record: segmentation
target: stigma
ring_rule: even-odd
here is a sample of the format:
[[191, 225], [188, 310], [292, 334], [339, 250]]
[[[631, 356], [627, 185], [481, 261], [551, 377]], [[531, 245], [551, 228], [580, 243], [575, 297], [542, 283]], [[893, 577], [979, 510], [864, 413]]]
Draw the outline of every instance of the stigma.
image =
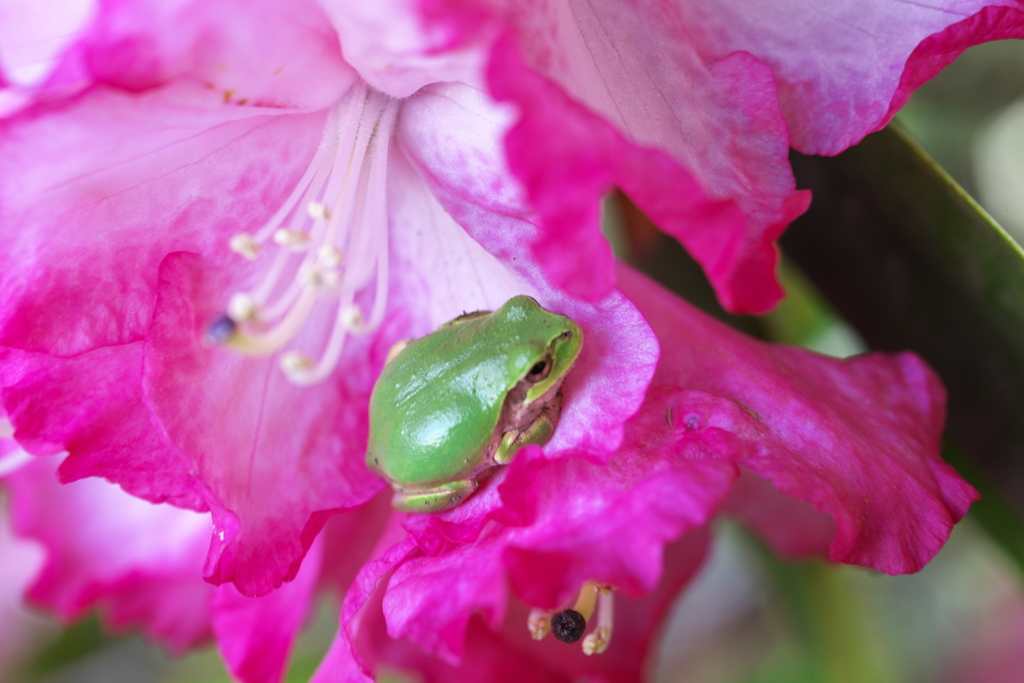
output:
[[[527, 626], [534, 640], [542, 640], [549, 632], [559, 641], [568, 644], [572, 644], [582, 640], [582, 649], [585, 655], [601, 654], [606, 650], [611, 641], [614, 618], [614, 601], [611, 588], [589, 581], [583, 584], [576, 602], [572, 607], [556, 611], [535, 609], [530, 612]], [[591, 632], [584, 637], [589, 624], [594, 621], [595, 613], [597, 625]]]
[[[231, 237], [228, 247], [244, 260], [267, 262], [261, 279], [250, 289], [231, 294], [223, 314], [209, 324], [206, 334], [207, 343], [222, 344], [245, 355], [264, 356], [279, 353], [279, 366], [292, 382], [305, 385], [326, 379], [337, 365], [349, 334], [367, 334], [381, 325], [387, 302], [388, 270], [388, 243], [386, 189], [386, 162], [400, 102], [359, 83], [329, 113], [322, 138], [310, 164], [292, 192], [263, 227], [253, 232], [240, 232]], [[302, 348], [296, 348], [296, 339], [303, 331]], [[326, 309], [327, 325], [321, 324]]]

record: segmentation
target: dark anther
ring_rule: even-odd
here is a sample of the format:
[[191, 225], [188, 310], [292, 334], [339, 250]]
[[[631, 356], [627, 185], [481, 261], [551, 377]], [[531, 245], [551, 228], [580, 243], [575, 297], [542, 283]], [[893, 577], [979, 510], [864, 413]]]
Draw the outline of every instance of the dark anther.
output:
[[555, 638], [564, 643], [569, 644], [577, 642], [583, 635], [586, 629], [586, 619], [578, 612], [571, 609], [565, 609], [552, 616], [551, 621], [551, 631]]
[[236, 323], [227, 314], [222, 314], [209, 324], [203, 337], [208, 344], [218, 345], [225, 343], [232, 335], [235, 331], [236, 327]]

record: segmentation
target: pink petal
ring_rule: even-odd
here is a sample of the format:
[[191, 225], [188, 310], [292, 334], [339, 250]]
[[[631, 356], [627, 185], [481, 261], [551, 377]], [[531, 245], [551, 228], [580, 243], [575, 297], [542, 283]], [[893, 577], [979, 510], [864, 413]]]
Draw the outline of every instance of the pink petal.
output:
[[867, 134], [883, 127], [907, 100], [913, 90], [934, 75], [970, 45], [991, 40], [1024, 36], [1024, 11], [1016, 0], [944, 0], [932, 3], [857, 2], [853, 0], [831, 0], [825, 4], [797, 0], [754, 4], [740, 0], [700, 0], [688, 3], [684, 16], [687, 28], [705, 59], [717, 59], [738, 51], [747, 51], [770, 66], [777, 79], [782, 110], [789, 124], [794, 147], [805, 153], [835, 154], [861, 140]]
[[254, 116], [261, 110], [223, 106], [215, 96], [202, 88], [185, 85], [134, 97], [100, 89], [70, 106], [31, 113], [0, 123], [0, 200], [5, 216], [0, 228], [0, 286], [6, 294], [0, 312], [0, 343], [17, 348], [68, 356], [104, 345], [129, 343], [145, 337], [155, 303], [157, 270], [165, 255], [174, 251], [222, 251], [227, 239], [243, 225], [261, 224], [302, 173], [320, 133], [323, 118], [302, 116]]
[[373, 3], [349, 2], [342, 0], [319, 0], [320, 5], [331, 19], [339, 38], [345, 60], [375, 89], [397, 98], [407, 98], [428, 84], [446, 82], [477, 83], [481, 81], [485, 50], [471, 47], [454, 50], [447, 32], [424, 21], [419, 14], [419, 0], [379, 0]]
[[[729, 101], [735, 123], [723, 117], [700, 122], [725, 130], [673, 131], [651, 140], [642, 133], [648, 121], [628, 120], [624, 132], [563, 95], [554, 83], [541, 78], [522, 66], [508, 42], [496, 47], [488, 77], [496, 97], [517, 102], [523, 109], [522, 117], [505, 140], [511, 169], [524, 181], [546, 229], [544, 239], [535, 244], [536, 254], [555, 282], [576, 295], [591, 298], [605, 293], [612, 284], [611, 252], [598, 231], [597, 199], [617, 186], [630, 196], [655, 224], [678, 239], [703, 266], [725, 307], [736, 312], [762, 312], [771, 308], [783, 294], [774, 277], [776, 258], [774, 242], [788, 223], [806, 209], [810, 195], [796, 192], [786, 160], [787, 139], [784, 126], [770, 106], [756, 99], [750, 104]], [[677, 84], [675, 92], [693, 92], [713, 103], [725, 93], [774, 93], [763, 65], [740, 55], [716, 65], [714, 73], [704, 71], [702, 81], [712, 81], [716, 96], [701, 92], [711, 84]], [[675, 141], [692, 140], [696, 135], [707, 136], [706, 149], [679, 149]], [[672, 108], [700, 121], [703, 111], [692, 103], [678, 103]], [[730, 139], [730, 147], [724, 151], [709, 141]], [[576, 259], [565, 259], [566, 252], [579, 255]], [[676, 119], [666, 111], [661, 120]], [[754, 180], [754, 190], [743, 186]]]
[[122, 346], [102, 348], [67, 359], [24, 353], [0, 352], [0, 365], [19, 370], [22, 377], [2, 389], [0, 396], [16, 429], [14, 435], [21, 446], [35, 455], [48, 455], [65, 450], [69, 452], [58, 470], [61, 481], [68, 482], [91, 476], [101, 476], [120, 483], [129, 493], [157, 503], [167, 501], [178, 506], [206, 512], [208, 495], [206, 487], [191, 474], [188, 461], [153, 428], [151, 415], [142, 399], [143, 343], [138, 342]]
[[0, 82], [7, 86], [30, 87], [40, 84], [51, 74], [66, 49], [77, 41], [91, 20], [96, 10], [96, 0], [69, 0], [41, 3], [28, 0], [3, 0], [0, 4]]
[[676, 430], [713, 433], [734, 443], [729, 447], [742, 465], [768, 480], [783, 494], [808, 502], [818, 511], [832, 516], [836, 526], [829, 553], [830, 560], [870, 566], [890, 574], [918, 571], [942, 547], [953, 525], [961, 519], [978, 493], [941, 460], [938, 447], [945, 415], [945, 394], [935, 374], [914, 354], [872, 354], [841, 361], [799, 349], [756, 342], [704, 315], [636, 273], [622, 267], [619, 274], [624, 290], [640, 307], [662, 340], [672, 340], [664, 352], [654, 382], [678, 386], [671, 415]]
[[655, 397], [629, 422], [626, 443], [607, 465], [595, 465], [581, 459], [569, 459], [547, 465], [532, 457], [517, 463], [499, 489], [506, 507], [494, 517], [523, 528], [512, 531], [503, 556], [513, 590], [529, 604], [551, 608], [569, 601], [584, 581], [595, 580], [615, 586], [633, 597], [655, 588], [662, 575], [662, 554], [664, 547], [687, 531], [706, 525], [735, 478], [735, 466], [718, 460], [706, 445], [684, 433], [656, 442], [664, 434], [665, 404]]
[[[654, 588], [637, 599], [615, 592], [615, 616], [612, 640], [607, 650], [599, 656], [586, 656], [578, 646], [567, 646], [549, 637], [540, 643], [533, 641], [524, 627], [528, 614], [522, 602], [513, 601], [501, 632], [507, 642], [506, 647], [538, 659], [550, 669], [560, 672], [565, 680], [577, 681], [581, 678], [611, 683], [648, 681], [651, 662], [658, 650], [660, 629], [678, 595], [687, 586], [703, 563], [710, 535], [706, 527], [689, 533], [664, 547], [662, 577]], [[469, 663], [477, 659], [473, 640], [474, 624], [480, 624], [478, 620], [472, 624], [465, 657]]]
[[773, 74], [751, 55], [737, 54], [714, 60], [702, 60], [690, 43], [680, 9], [664, 2], [637, 7], [634, 3], [604, 2], [542, 5], [527, 12], [506, 12], [500, 18], [489, 16], [486, 9], [464, 3], [431, 3], [431, 18], [461, 32], [467, 45], [493, 33], [506, 36], [496, 42], [488, 69], [488, 84], [495, 98], [515, 104], [521, 117], [505, 141], [511, 168], [524, 184], [544, 230], [535, 251], [556, 284], [585, 299], [599, 298], [612, 288], [611, 254], [598, 231], [598, 198], [616, 186], [622, 188], [662, 229], [681, 240], [704, 267], [728, 309], [753, 313], [769, 309], [782, 294], [773, 274], [776, 256], [772, 243], [788, 222], [805, 210], [810, 196], [796, 191], [788, 162], [788, 133], [779, 108]]
[[[142, 338], [149, 333], [156, 298], [158, 266], [168, 253], [185, 249], [223, 255], [228, 237], [242, 226], [261, 223], [302, 171], [323, 122], [319, 117], [251, 117], [245, 109], [202, 106], [203, 92], [176, 87], [134, 98], [98, 91], [73, 108], [47, 116], [22, 117], [10, 123], [8, 163], [19, 164], [19, 174], [4, 175], [18, 222], [9, 223], [4, 275], [11, 294], [2, 313], [4, 341], [12, 345], [77, 356], [67, 361], [22, 352], [19, 363], [26, 366], [4, 391], [4, 402], [23, 444], [38, 453], [68, 449], [71, 454], [61, 471], [65, 479], [98, 474], [115, 480], [137, 495], [200, 509], [215, 508], [221, 528], [233, 523], [205, 481], [197, 479], [191, 460], [154, 428], [151, 414], [142, 400]], [[295, 538], [293, 556], [268, 564], [277, 584], [301, 556], [303, 542]], [[79, 156], [65, 156], [47, 177], [40, 162], [47, 159], [47, 143], [55, 155], [68, 144]], [[86, 354], [88, 348], [118, 343]], [[359, 462], [363, 482], [370, 478]]]
[[[447, 527], [424, 516], [411, 516], [404, 524], [426, 556], [406, 558], [394, 571], [383, 604], [390, 636], [406, 638], [452, 663], [460, 660], [470, 615], [480, 612], [495, 629], [504, 617], [508, 584], [526, 604], [548, 608], [570, 603], [584, 581], [593, 580], [615, 586], [627, 595], [638, 596], [653, 589], [661, 579], [664, 547], [690, 530], [704, 526], [728, 491], [736, 473], [736, 465], [721, 458], [705, 435], [667, 430], [665, 395], [652, 398], [628, 424], [622, 449], [607, 463], [599, 464], [580, 457], [551, 461], [537, 447], [517, 454], [503, 480], [488, 483], [484, 491], [459, 507], [458, 517], [469, 517], [460, 524], [483, 531], [477, 539], [458, 538], [452, 531], [457, 513], [446, 513]], [[498, 522], [483, 526], [469, 516], [474, 513]], [[497, 486], [502, 506], [487, 496], [488, 489]]]
[[342, 59], [333, 28], [315, 3], [299, 0], [284, 3], [277, 0], [222, 0], [216, 3], [199, 0], [160, 1], [115, 0], [105, 3], [103, 13], [83, 43], [78, 56], [88, 67], [90, 78], [125, 90], [142, 91], [182, 77], [204, 84], [225, 104], [316, 110], [330, 105], [350, 86], [356, 76]]
[[203, 331], [221, 310], [228, 295], [223, 273], [193, 254], [168, 256], [161, 271], [161, 291], [146, 352], [145, 397], [170, 440], [192, 459], [195, 474], [212, 489], [215, 533], [207, 561], [206, 578], [215, 583], [233, 582], [244, 596], [264, 595], [296, 575], [303, 556], [331, 512], [360, 505], [383, 487], [365, 466], [366, 410], [374, 369], [381, 367], [391, 342], [378, 337], [354, 341], [350, 360], [330, 380], [308, 387], [296, 386], [280, 370], [277, 357], [249, 358], [222, 347], [210, 348], [202, 343]]
[[58, 458], [49, 458], [32, 461], [4, 478], [13, 500], [12, 518], [16, 534], [42, 542], [47, 554], [45, 564], [28, 593], [29, 599], [70, 621], [92, 607], [98, 607], [111, 627], [120, 630], [133, 626], [141, 627], [148, 636], [179, 652], [209, 639], [209, 603], [214, 589], [202, 581], [200, 573], [210, 526], [207, 516], [166, 506], [155, 506], [127, 495], [111, 484], [96, 479], [60, 486], [54, 476]]
[[[384, 554], [379, 562], [368, 565], [362, 576], [364, 588], [348, 595], [340, 633], [314, 680], [367, 681], [358, 666], [362, 661], [370, 672], [389, 670], [416, 673], [426, 681], [468, 680], [475, 681], [570, 681], [582, 679], [597, 681], [641, 681], [645, 662], [656, 644], [654, 634], [682, 586], [690, 580], [703, 559], [708, 534], [700, 531], [670, 545], [665, 554], [665, 580], [639, 601], [617, 595], [615, 628], [611, 647], [601, 657], [586, 657], [579, 648], [566, 646], [551, 639], [538, 643], [529, 637], [526, 627], [528, 606], [516, 600], [511, 601], [506, 619], [488, 626], [484, 619], [461, 615], [466, 624], [464, 648], [460, 642], [461, 658], [439, 658], [426, 653], [410, 640], [397, 637], [390, 620], [385, 621], [392, 589], [400, 578], [388, 575], [397, 562], [399, 572], [409, 565], [409, 544], [401, 541]], [[434, 616], [444, 625], [443, 612]]]
[[212, 606], [213, 626], [221, 653], [230, 672], [244, 683], [277, 683], [282, 679], [292, 645], [297, 637], [311, 606], [321, 564], [322, 543], [313, 543], [302, 567], [294, 580], [266, 596], [259, 598], [244, 598], [233, 585], [222, 585], [216, 591]]

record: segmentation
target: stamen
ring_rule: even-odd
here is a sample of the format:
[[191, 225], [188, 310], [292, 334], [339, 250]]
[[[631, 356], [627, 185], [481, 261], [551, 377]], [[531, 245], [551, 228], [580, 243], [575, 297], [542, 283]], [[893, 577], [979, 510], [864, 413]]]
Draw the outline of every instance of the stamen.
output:
[[332, 245], [325, 245], [318, 250], [319, 259], [322, 264], [329, 267], [337, 267], [344, 261], [344, 254], [336, 247]]
[[579, 595], [573, 609], [583, 615], [584, 619], [590, 619], [595, 607], [598, 589], [596, 582], [590, 581], [586, 581], [581, 588]]
[[[264, 248], [277, 246], [275, 256], [265, 272], [265, 279], [250, 291], [237, 293], [229, 300], [226, 319], [214, 322], [206, 336], [247, 354], [263, 355], [282, 350], [304, 327], [318, 299], [336, 300], [335, 317], [318, 359], [287, 351], [280, 364], [291, 380], [301, 384], [324, 380], [339, 362], [347, 335], [370, 333], [383, 322], [388, 294], [388, 258], [386, 166], [391, 136], [397, 119], [398, 101], [360, 85], [353, 89], [347, 98], [332, 110], [320, 146], [298, 185], [268, 223], [252, 236], [242, 232], [231, 240], [232, 249], [252, 259]], [[376, 279], [373, 295], [359, 296]], [[368, 321], [361, 305], [371, 306]]]
[[283, 371], [290, 377], [306, 373], [314, 366], [314, 362], [305, 355], [295, 351], [290, 351], [283, 354], [280, 360], [280, 365]]
[[362, 325], [364, 320], [362, 312], [355, 306], [349, 306], [341, 311], [340, 316], [341, 323], [347, 330], [352, 331], [356, 330]]
[[331, 215], [329, 209], [324, 203], [316, 201], [310, 201], [307, 205], [307, 210], [308, 214], [312, 219], [325, 221], [330, 219]]
[[244, 232], [235, 234], [230, 238], [229, 245], [232, 250], [249, 260], [255, 260], [259, 255], [261, 247], [249, 234]]
[[289, 248], [293, 251], [300, 252], [305, 251], [308, 247], [310, 243], [310, 237], [304, 232], [294, 229], [279, 229], [274, 234], [273, 239], [278, 245]]
[[614, 619], [614, 598], [609, 589], [599, 590], [597, 600], [598, 626], [593, 632], [587, 635], [582, 644], [582, 649], [585, 655], [602, 654], [610, 644]]
[[257, 306], [250, 296], [244, 293], [236, 293], [230, 298], [227, 309], [227, 315], [236, 323], [247, 321], [253, 319], [257, 312]]
[[528, 628], [534, 640], [542, 640], [551, 630], [551, 620], [553, 615], [552, 611], [535, 608], [530, 611], [528, 618]]

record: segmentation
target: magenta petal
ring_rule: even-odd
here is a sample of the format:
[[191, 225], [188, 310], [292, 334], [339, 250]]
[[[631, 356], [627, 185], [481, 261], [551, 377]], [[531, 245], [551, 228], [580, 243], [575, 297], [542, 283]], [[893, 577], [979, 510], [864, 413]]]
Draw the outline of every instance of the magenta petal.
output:
[[210, 93], [198, 86], [182, 85], [134, 97], [99, 89], [65, 107], [35, 110], [0, 124], [0, 241], [0, 287], [5, 293], [0, 310], [0, 344], [57, 355], [74, 355], [96, 347], [138, 341], [146, 336], [156, 298], [157, 270], [166, 253], [183, 250], [218, 254], [240, 225], [260, 225], [301, 174], [319, 137], [322, 116], [257, 116], [260, 110], [232, 107], [208, 108]]
[[96, 476], [115, 481], [131, 494], [159, 503], [166, 501], [178, 506], [203, 511], [207, 510], [207, 488], [191, 474], [188, 460], [153, 428], [151, 415], [142, 398], [143, 342], [102, 348], [66, 359], [27, 353], [0, 352], [0, 362], [12, 383], [0, 390], [0, 397], [11, 421], [16, 428], [14, 436], [21, 446], [37, 456], [69, 451], [58, 470], [61, 481], [66, 482]]
[[366, 411], [373, 369], [381, 366], [389, 346], [377, 336], [361, 342], [351, 367], [335, 373], [331, 380], [308, 387], [296, 386], [280, 370], [277, 358], [248, 358], [223, 348], [209, 348], [202, 343], [203, 331], [219, 313], [227, 286], [215, 269], [192, 254], [168, 256], [161, 270], [160, 296], [146, 353], [145, 382], [146, 398], [170, 440], [192, 459], [195, 474], [210, 487], [216, 531], [207, 560], [207, 579], [215, 583], [233, 582], [244, 596], [264, 595], [296, 575], [303, 556], [331, 512], [349, 508], [366, 501], [384, 486], [365, 466]]
[[[675, 395], [669, 391], [653, 398], [629, 421], [623, 445], [608, 463], [599, 464], [580, 457], [549, 460], [538, 447], [519, 452], [497, 487], [504, 505], [493, 512], [483, 507], [491, 485], [461, 507], [480, 511], [500, 523], [484, 527], [481, 535], [470, 544], [458, 538], [453, 529], [415, 517], [404, 523], [421, 548], [432, 555], [404, 558], [391, 577], [383, 604], [390, 636], [408, 639], [453, 664], [461, 660], [470, 615], [481, 613], [493, 629], [502, 622], [507, 599], [507, 584], [528, 604], [548, 608], [571, 602], [583, 581], [594, 580], [618, 587], [625, 595], [638, 596], [653, 589], [662, 577], [664, 547], [688, 531], [705, 525], [729, 490], [737, 466], [720, 455], [706, 435], [670, 430], [664, 415]], [[460, 522], [470, 530], [481, 526], [472, 518]], [[458, 523], [449, 515], [448, 525]]]
[[883, 127], [906, 101], [914, 89], [935, 74], [969, 46], [989, 40], [1024, 36], [1024, 11], [1016, 0], [942, 0], [935, 2], [907, 2], [832, 0], [826, 4], [792, 0], [753, 4], [742, 0], [698, 0], [686, 3], [684, 19], [696, 46], [708, 58], [718, 58], [739, 51], [747, 51], [769, 65], [777, 78], [782, 109], [789, 124], [794, 147], [808, 154], [835, 154], [861, 140], [867, 134]]
[[[664, 570], [661, 579], [653, 589], [636, 599], [615, 592], [615, 616], [612, 640], [607, 650], [599, 656], [585, 656], [579, 647], [567, 647], [550, 637], [539, 643], [532, 640], [524, 627], [529, 615], [521, 602], [513, 601], [501, 632], [506, 642], [506, 649], [512, 648], [523, 656], [535, 658], [554, 671], [560, 672], [566, 681], [588, 680], [612, 683], [638, 683], [649, 679], [650, 665], [659, 648], [659, 631], [679, 593], [687, 586], [702, 565], [709, 544], [710, 530], [705, 527], [690, 532], [666, 546], [663, 555]], [[468, 664], [480, 658], [474, 647], [474, 631], [472, 622], [464, 659]]]
[[[412, 566], [418, 563], [406, 540], [394, 545], [372, 571], [363, 575], [366, 587], [347, 600], [342, 629], [314, 681], [368, 681], [357, 662], [363, 662], [367, 673], [385, 670], [416, 672], [427, 681], [469, 680], [474, 681], [571, 681], [582, 680], [621, 683], [642, 680], [646, 662], [656, 647], [655, 634], [680, 589], [689, 581], [702, 561], [709, 536], [703, 528], [667, 546], [664, 558], [666, 571], [658, 586], [638, 600], [616, 595], [616, 617], [611, 647], [600, 657], [585, 657], [578, 647], [569, 648], [548, 638], [545, 642], [534, 642], [525, 629], [529, 606], [512, 599], [505, 620], [491, 624], [471, 612], [460, 615], [465, 643], [459, 645], [460, 657], [424, 653], [421, 642], [400, 637], [392, 621], [405, 592], [392, 600], [391, 592], [401, 581], [397, 574], [409, 565], [406, 576], [416, 571]], [[436, 603], [443, 610], [433, 616], [443, 624], [449, 609]], [[424, 625], [429, 622], [430, 611], [424, 613]], [[462, 594], [451, 594], [463, 603]], [[479, 562], [463, 566], [479, 568]], [[389, 577], [396, 563], [399, 569]]]
[[731, 462], [716, 460], [714, 451], [683, 432], [673, 434], [656, 446], [653, 442], [664, 432], [666, 402], [672, 399], [667, 395], [650, 400], [628, 426], [626, 443], [607, 465], [596, 465], [581, 459], [568, 459], [549, 464], [533, 457], [514, 462], [500, 490], [505, 506], [496, 518], [523, 526], [510, 531], [503, 558], [515, 593], [531, 605], [554, 607], [569, 600], [585, 580], [596, 580], [616, 587], [635, 597], [655, 587], [662, 574], [662, 553], [665, 546], [688, 531], [708, 522], [728, 491], [737, 471]]
[[834, 519], [836, 529], [829, 553], [830, 560], [871, 566], [890, 574], [918, 571], [943, 545], [953, 525], [961, 519], [978, 493], [941, 460], [938, 448], [945, 415], [945, 393], [935, 374], [914, 354], [870, 354], [842, 361], [795, 348], [765, 344], [749, 338], [704, 315], [635, 272], [622, 268], [619, 275], [623, 288], [647, 316], [660, 339], [671, 340], [672, 346], [664, 351], [654, 381], [683, 387], [671, 419], [689, 431], [720, 433], [740, 443], [739, 463], [772, 482], [782, 493], [807, 502]]
[[377, 0], [373, 2], [349, 2], [345, 0], [319, 0], [320, 5], [331, 19], [338, 34], [345, 59], [370, 86], [392, 97], [406, 98], [429, 84], [451, 82], [473, 83], [480, 80], [485, 51], [481, 49], [453, 49], [448, 36], [426, 24], [419, 15], [421, 2], [417, 0]]
[[967, 3], [977, 12], [967, 18], [929, 36], [920, 42], [908, 58], [900, 79], [899, 86], [892, 98], [888, 111], [879, 128], [888, 123], [905, 104], [915, 90], [936, 75], [969, 47], [986, 42], [1016, 38], [1024, 38], [1024, 7], [1015, 7], [1010, 0], [1009, 4], [975, 1]]
[[40, 541], [48, 554], [43, 568], [28, 593], [29, 599], [70, 621], [96, 605], [114, 629], [140, 626], [149, 636], [178, 652], [207, 640], [210, 634], [209, 602], [215, 589], [202, 581], [200, 572], [210, 527], [208, 516], [163, 505], [153, 505], [127, 495], [112, 484], [96, 479], [60, 486], [53, 475], [59, 458], [45, 458], [28, 463], [3, 479], [12, 494], [14, 528], [19, 535]]
[[103, 4], [103, 12], [75, 54], [69, 57], [85, 64], [91, 79], [125, 90], [141, 91], [181, 78], [204, 84], [225, 106], [251, 106], [314, 110], [331, 105], [357, 77], [342, 59], [333, 28], [316, 3], [305, 0], [236, 0], [163, 2], [159, 0], [109, 0]]
[[313, 543], [296, 578], [265, 597], [248, 598], [241, 595], [233, 585], [222, 585], [217, 589], [212, 605], [213, 625], [220, 651], [231, 673], [245, 683], [278, 683], [283, 676], [289, 653], [309, 611], [321, 566], [322, 543]]
[[[661, 228], [681, 241], [703, 266], [726, 308], [739, 312], [761, 312], [770, 309], [783, 294], [774, 277], [776, 254], [773, 242], [790, 221], [806, 209], [810, 195], [796, 192], [786, 161], [787, 136], [780, 118], [766, 102], [740, 103], [733, 116], [740, 121], [714, 120], [708, 126], [751, 127], [754, 131], [703, 131], [709, 148], [680, 150], [668, 140], [696, 138], [674, 129], [677, 138], [646, 140], [639, 121], [626, 121], [627, 133], [565, 96], [557, 85], [525, 68], [509, 40], [496, 46], [488, 74], [495, 97], [517, 102], [523, 113], [505, 140], [510, 167], [522, 179], [541, 218], [544, 230], [534, 249], [537, 256], [555, 282], [577, 296], [593, 299], [606, 293], [613, 283], [612, 255], [599, 230], [598, 199], [617, 185]], [[721, 92], [773, 93], [771, 79], [764, 66], [751, 59], [738, 56], [701, 73]], [[751, 137], [749, 149], [734, 141], [727, 151], [718, 149], [708, 142], [718, 136]], [[752, 179], [756, 182], [753, 192], [744, 185]]]
[[[30, 0], [6, 0], [0, 7], [0, 102], [3, 102], [4, 86], [12, 88], [32, 88], [40, 85], [51, 75], [66, 50], [78, 40], [93, 17], [97, 4], [96, 0], [57, 0], [41, 3]], [[4, 114], [0, 103], [0, 117]]]

